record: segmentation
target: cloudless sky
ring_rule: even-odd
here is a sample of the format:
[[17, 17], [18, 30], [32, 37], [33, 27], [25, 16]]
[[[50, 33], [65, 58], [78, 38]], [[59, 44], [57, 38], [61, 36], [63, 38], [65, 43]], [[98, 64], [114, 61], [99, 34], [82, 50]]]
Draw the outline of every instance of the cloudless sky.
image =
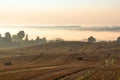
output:
[[51, 25], [83, 25], [87, 26], [98, 25], [120, 25], [120, 0], [0, 0], [0, 25], [8, 25], [6, 26], [13, 25]]

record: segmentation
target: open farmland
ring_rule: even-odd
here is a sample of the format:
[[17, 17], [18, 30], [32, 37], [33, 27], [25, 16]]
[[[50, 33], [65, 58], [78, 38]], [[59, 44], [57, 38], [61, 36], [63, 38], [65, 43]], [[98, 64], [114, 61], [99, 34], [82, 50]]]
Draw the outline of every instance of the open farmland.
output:
[[[0, 80], [119, 80], [120, 78], [120, 62], [119, 64], [120, 56], [120, 44], [115, 42], [103, 42], [91, 43], [72, 41], [66, 41], [68, 42], [63, 42], [49, 43], [41, 45], [34, 46], [21, 48], [11, 49], [1, 49], [0, 52], [1, 57], [0, 58]], [[5, 63], [7, 63], [9, 62], [12, 64], [5, 65]]]

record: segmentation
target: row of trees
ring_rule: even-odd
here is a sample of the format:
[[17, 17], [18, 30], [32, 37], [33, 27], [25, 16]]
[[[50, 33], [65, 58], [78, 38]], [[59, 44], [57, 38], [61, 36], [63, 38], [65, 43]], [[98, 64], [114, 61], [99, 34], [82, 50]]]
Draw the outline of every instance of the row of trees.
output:
[[[0, 48], [12, 48], [10, 47], [14, 48], [12, 47], [18, 47], [29, 46], [42, 44], [47, 42], [46, 38], [45, 37], [41, 38], [38, 36], [38, 38], [37, 36], [35, 40], [31, 39], [33, 40], [29, 40], [27, 33], [26, 35], [24, 31], [19, 31], [16, 35], [12, 35], [8, 32], [6, 32], [4, 37], [3, 38], [0, 33], [0, 37]], [[96, 42], [96, 40], [93, 36], [91, 36], [86, 40], [90, 43], [92, 43]], [[56, 39], [49, 42], [55, 42], [58, 41], [56, 42], [65, 41], [63, 39], [59, 38]], [[118, 37], [116, 41], [116, 42], [120, 42], [120, 37]]]
[[16, 34], [18, 35], [12, 35], [8, 32], [6, 32], [4, 37], [3, 38], [0, 33], [0, 45], [1, 48], [5, 48], [10, 47], [8, 48], [13, 47], [17, 47], [30, 46], [40, 44], [46, 43], [46, 41], [47, 41], [45, 37], [41, 38], [39, 38], [39, 35], [36, 39], [36, 40], [31, 39], [33, 40], [29, 40], [28, 35], [26, 35], [24, 31], [20, 31]]

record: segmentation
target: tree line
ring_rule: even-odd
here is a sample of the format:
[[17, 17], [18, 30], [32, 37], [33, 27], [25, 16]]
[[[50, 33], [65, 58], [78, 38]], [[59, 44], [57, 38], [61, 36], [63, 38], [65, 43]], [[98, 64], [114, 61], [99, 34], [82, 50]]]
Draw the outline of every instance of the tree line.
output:
[[35, 40], [31, 39], [33, 40], [29, 40], [27, 33], [26, 35], [24, 31], [20, 31], [15, 35], [11, 35], [10, 32], [6, 32], [4, 37], [3, 38], [0, 33], [0, 37], [0, 48], [11, 48], [18, 47], [29, 46], [41, 44], [48, 42], [47, 41], [45, 37], [41, 38], [38, 36], [38, 38], [37, 36]]
[[[26, 35], [24, 31], [20, 31], [15, 35], [11, 35], [10, 32], [6, 32], [4, 37], [3, 38], [0, 33], [0, 37], [0, 48], [14, 48], [28, 46], [38, 45], [46, 43], [47, 41], [45, 37], [41, 38], [38, 36], [37, 36], [35, 40], [31, 39], [33, 40], [29, 40], [27, 33]], [[89, 36], [91, 37], [88, 37], [87, 42], [92, 43], [96, 42], [96, 38], [93, 37], [93, 36]], [[49, 41], [50, 42], [59, 42], [64, 41], [64, 39], [58, 38], [57, 39]], [[118, 37], [116, 41], [117, 42], [119, 42], [120, 44], [120, 37]]]

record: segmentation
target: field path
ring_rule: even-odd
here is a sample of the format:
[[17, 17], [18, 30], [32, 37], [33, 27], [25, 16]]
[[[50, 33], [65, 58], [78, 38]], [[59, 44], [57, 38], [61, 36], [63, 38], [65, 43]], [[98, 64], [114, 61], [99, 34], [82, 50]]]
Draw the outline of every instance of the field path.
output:
[[37, 68], [25, 69], [16, 70], [10, 71], [0, 72], [0, 75], [6, 74], [10, 74], [22, 72], [33, 71], [39, 70], [50, 69], [60, 68], [62, 66], [51, 66], [47, 67], [43, 67]]

